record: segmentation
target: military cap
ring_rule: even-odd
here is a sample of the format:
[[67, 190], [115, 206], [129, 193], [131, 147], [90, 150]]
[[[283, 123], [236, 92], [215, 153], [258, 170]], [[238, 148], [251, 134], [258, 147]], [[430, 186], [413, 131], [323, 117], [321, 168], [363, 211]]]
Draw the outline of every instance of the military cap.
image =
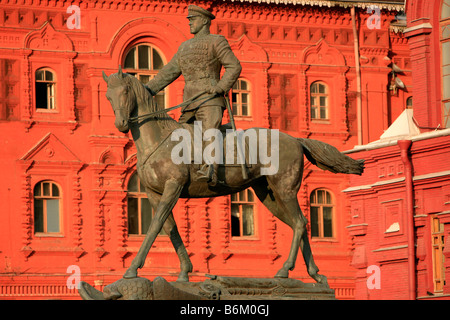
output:
[[202, 15], [212, 20], [216, 18], [215, 17], [212, 13], [207, 10], [195, 5], [189, 5], [188, 8], [188, 14], [187, 18], [189, 18], [195, 16]]

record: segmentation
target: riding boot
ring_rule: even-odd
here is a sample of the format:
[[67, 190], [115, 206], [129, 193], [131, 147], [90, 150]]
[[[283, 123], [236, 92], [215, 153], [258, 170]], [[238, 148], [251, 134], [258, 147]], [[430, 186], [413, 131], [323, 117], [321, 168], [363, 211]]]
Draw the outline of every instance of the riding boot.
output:
[[209, 165], [205, 163], [202, 166], [197, 172], [198, 176], [197, 175], [196, 181], [205, 182], [210, 182], [213, 172], [213, 165], [211, 164]]
[[222, 181], [218, 181], [217, 173], [218, 165], [216, 164], [204, 164], [201, 168], [201, 169], [197, 171], [198, 176], [196, 180], [198, 181], [207, 182], [210, 187], [214, 187], [218, 185], [219, 183], [222, 184], [224, 183]]

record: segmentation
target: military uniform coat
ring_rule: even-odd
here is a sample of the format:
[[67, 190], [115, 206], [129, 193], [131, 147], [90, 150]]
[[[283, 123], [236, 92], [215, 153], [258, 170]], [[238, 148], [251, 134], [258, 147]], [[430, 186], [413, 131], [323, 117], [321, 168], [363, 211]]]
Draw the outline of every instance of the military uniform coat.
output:
[[[201, 93], [207, 91], [212, 87], [219, 86], [225, 92], [230, 90], [238, 78], [242, 69], [239, 61], [232, 51], [226, 38], [220, 35], [209, 34], [204, 36], [195, 37], [182, 43], [177, 52], [168, 64], [164, 66], [154, 78], [147, 83], [147, 87], [155, 94], [177, 79], [180, 75], [184, 75], [185, 84], [183, 97], [184, 101], [188, 100]], [[186, 107], [183, 111], [190, 111], [202, 106], [210, 106], [212, 105], [226, 107], [224, 97], [217, 97], [210, 100], [195, 102]], [[225, 71], [221, 79], [220, 73], [223, 65]]]

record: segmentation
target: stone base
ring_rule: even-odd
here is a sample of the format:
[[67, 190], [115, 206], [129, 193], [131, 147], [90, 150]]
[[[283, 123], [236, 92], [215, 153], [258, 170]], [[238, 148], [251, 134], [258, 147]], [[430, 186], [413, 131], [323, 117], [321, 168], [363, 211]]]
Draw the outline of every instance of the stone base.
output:
[[153, 282], [144, 278], [121, 279], [105, 287], [103, 293], [84, 282], [81, 283], [79, 291], [81, 297], [86, 300], [200, 300], [312, 300], [326, 300], [335, 299], [335, 292], [326, 285], [314, 283], [305, 283], [299, 280], [284, 278], [247, 278], [212, 276], [207, 275], [209, 278], [202, 282], [169, 282], [161, 277], [156, 277]]

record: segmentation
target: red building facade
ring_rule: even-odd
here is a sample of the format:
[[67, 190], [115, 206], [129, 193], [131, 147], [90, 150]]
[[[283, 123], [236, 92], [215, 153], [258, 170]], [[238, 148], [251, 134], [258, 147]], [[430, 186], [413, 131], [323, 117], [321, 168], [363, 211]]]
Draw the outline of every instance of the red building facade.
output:
[[[105, 97], [106, 85], [101, 75], [116, 72], [119, 64], [144, 82], [155, 74], [173, 55], [181, 43], [190, 38], [186, 17], [188, 3], [165, 1], [113, 1], [72, 3], [64, 1], [22, 2], [0, 1], [0, 124], [2, 152], [0, 160], [3, 183], [0, 189], [4, 212], [0, 217], [0, 298], [77, 298], [77, 293], [67, 284], [78, 277], [101, 288], [121, 277], [139, 248], [151, 215], [135, 174], [136, 152], [131, 137], [115, 130], [113, 112]], [[403, 70], [402, 79], [407, 89], [412, 85], [410, 50], [397, 15], [403, 8], [403, 1], [373, 1], [380, 14], [355, 1], [316, 1], [287, 4], [206, 1], [197, 3], [208, 8], [216, 15], [210, 31], [226, 36], [243, 67], [241, 77], [231, 92], [237, 127], [243, 129], [259, 126], [279, 129], [295, 136], [321, 140], [345, 151], [377, 139], [406, 107], [410, 92], [392, 87], [393, 63]], [[235, 276], [272, 277], [287, 257], [292, 234], [288, 227], [275, 219], [255, 198], [250, 190], [229, 197], [180, 200], [173, 213], [194, 265], [192, 281], [203, 279], [205, 273]], [[299, 197], [303, 212], [311, 223], [309, 230], [315, 261], [340, 299], [354, 298], [356, 265], [351, 265], [352, 255], [350, 204], [341, 190], [349, 188], [349, 177], [333, 175], [307, 164]], [[167, 236], [162, 234], [155, 243], [140, 274], [151, 279], [158, 275], [174, 281], [178, 272], [179, 262]], [[183, 80], [178, 79], [156, 98], [168, 107], [182, 102]], [[292, 276], [309, 282], [303, 262], [299, 259]]]
[[406, 6], [407, 24], [404, 34], [408, 40], [411, 54], [413, 104], [411, 109], [405, 111], [377, 141], [352, 149], [352, 156], [366, 158], [366, 171], [363, 178], [351, 178], [351, 187], [344, 191], [350, 197], [352, 222], [348, 228], [353, 240], [354, 251], [352, 265], [357, 268], [355, 294], [356, 299], [448, 299], [450, 292], [450, 205], [449, 161], [450, 149], [449, 96], [450, 92], [448, 70], [450, 51], [449, 46], [450, 2], [439, 1], [408, 1]]

